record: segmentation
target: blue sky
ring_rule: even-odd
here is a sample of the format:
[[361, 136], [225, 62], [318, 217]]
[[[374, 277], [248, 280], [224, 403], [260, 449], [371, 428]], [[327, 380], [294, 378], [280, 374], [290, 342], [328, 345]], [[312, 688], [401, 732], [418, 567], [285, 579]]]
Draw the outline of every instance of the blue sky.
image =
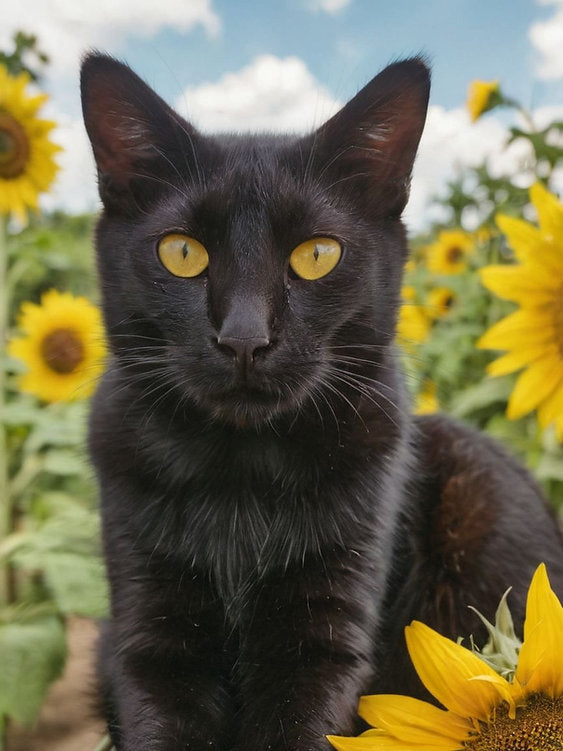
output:
[[254, 2], [250, 0], [215, 0], [213, 7], [222, 24], [220, 33], [212, 37], [199, 28], [187, 34], [165, 29], [151, 39], [131, 38], [122, 53], [131, 65], [145, 76], [172, 102], [178, 94], [178, 88], [216, 80], [226, 71], [241, 69], [259, 55], [269, 53], [282, 58], [293, 55], [303, 59], [316, 79], [341, 99], [348, 98], [392, 59], [425, 52], [434, 67], [432, 102], [451, 108], [463, 104], [468, 83], [473, 78], [499, 78], [511, 94], [532, 106], [563, 101], [561, 82], [543, 81], [534, 76], [534, 62], [537, 55], [527, 36], [532, 23], [550, 17], [552, 9], [529, 0], [423, 0], [354, 0], [337, 12], [316, 11], [304, 0], [283, 0], [275, 2]]
[[80, 116], [78, 74], [80, 57], [90, 48], [98, 48], [125, 60], [169, 102], [185, 111], [203, 130], [305, 129], [321, 123], [390, 61], [423, 52], [433, 64], [433, 85], [430, 111], [415, 170], [408, 220], [415, 229], [427, 223], [429, 199], [441, 191], [456, 169], [488, 159], [496, 173], [521, 170], [524, 184], [526, 155], [519, 146], [505, 150], [506, 127], [514, 121], [514, 113], [492, 113], [471, 126], [464, 107], [467, 87], [472, 79], [499, 79], [504, 91], [535, 111], [539, 120], [556, 115], [563, 119], [563, 0], [261, 0], [73, 0], [20, 0], [10, 3], [1, 13], [0, 48], [8, 48], [11, 34], [19, 28], [36, 33], [52, 60], [43, 85], [52, 96], [44, 114], [59, 122], [56, 137], [65, 150], [60, 157], [61, 173], [54, 191], [46, 199], [46, 205], [76, 211], [97, 209], [94, 167]]

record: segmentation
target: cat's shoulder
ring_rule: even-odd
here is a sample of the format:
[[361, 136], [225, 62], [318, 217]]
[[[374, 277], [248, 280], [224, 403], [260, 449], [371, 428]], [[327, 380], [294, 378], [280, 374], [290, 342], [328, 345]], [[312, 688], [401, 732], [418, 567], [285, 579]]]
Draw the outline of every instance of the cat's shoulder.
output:
[[491, 479], [515, 473], [521, 480], [535, 484], [527, 471], [518, 459], [514, 456], [495, 439], [472, 427], [443, 414], [437, 414], [423, 415], [414, 417], [413, 443], [424, 467], [443, 476], [449, 476], [453, 473], [468, 472], [488, 475]]
[[[419, 509], [418, 522], [427, 533], [431, 548], [452, 570], [459, 568], [461, 559], [476, 560], [485, 553], [493, 567], [505, 558], [508, 571], [515, 552], [528, 536], [536, 534], [544, 540], [546, 560], [560, 561], [562, 538], [553, 522], [546, 524], [552, 514], [541, 487], [529, 471], [495, 439], [442, 414], [415, 417], [413, 443], [418, 459], [419, 474], [414, 481], [416, 504]], [[563, 570], [556, 572], [563, 577]]]

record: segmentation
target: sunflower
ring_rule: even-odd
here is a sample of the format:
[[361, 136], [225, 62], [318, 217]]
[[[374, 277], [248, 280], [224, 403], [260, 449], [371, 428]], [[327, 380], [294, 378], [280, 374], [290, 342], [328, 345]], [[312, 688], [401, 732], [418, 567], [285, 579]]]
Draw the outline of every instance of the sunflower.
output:
[[521, 308], [494, 324], [478, 341], [478, 347], [509, 351], [488, 366], [488, 374], [498, 376], [524, 369], [518, 378], [508, 403], [507, 412], [508, 419], [517, 419], [536, 408], [541, 428], [554, 424], [559, 441], [563, 441], [563, 205], [538, 182], [530, 190], [530, 197], [539, 217], [539, 228], [526, 221], [506, 216], [497, 216], [497, 224], [506, 236], [519, 263], [514, 265], [496, 265], [483, 268], [480, 273], [483, 285], [500, 297], [518, 303]]
[[437, 388], [436, 383], [428, 379], [423, 382], [421, 390], [417, 393], [415, 404], [415, 414], [421, 415], [426, 414], [432, 414], [438, 411], [439, 407], [439, 404], [437, 396]]
[[472, 122], [474, 122], [484, 113], [501, 103], [502, 99], [498, 80], [488, 82], [476, 80], [469, 85], [466, 104]]
[[42, 94], [31, 96], [24, 91], [30, 80], [28, 73], [23, 72], [16, 76], [11, 76], [5, 67], [0, 64], [0, 214], [4, 215], [12, 213], [21, 221], [25, 223], [27, 208], [38, 209], [38, 193], [48, 190], [58, 169], [52, 156], [61, 149], [49, 140], [48, 135], [55, 126], [54, 122], [37, 118], [37, 112], [48, 96]]
[[401, 291], [401, 295], [403, 302], [399, 311], [399, 316], [397, 326], [397, 336], [402, 345], [408, 349], [413, 344], [423, 342], [428, 336], [431, 325], [431, 321], [422, 305], [416, 304], [416, 290], [410, 285], [404, 285]]
[[424, 248], [427, 269], [437, 274], [446, 275], [463, 273], [467, 267], [467, 256], [473, 252], [475, 247], [475, 240], [473, 236], [461, 230], [445, 230], [440, 232], [436, 241]]
[[83, 297], [76, 297], [69, 293], [51, 290], [43, 294], [40, 305], [23, 302], [18, 322], [25, 336], [12, 339], [8, 346], [8, 354], [20, 359], [27, 365], [28, 371], [19, 377], [20, 390], [34, 394], [46, 402], [72, 400], [89, 396], [93, 391], [96, 380], [102, 371], [105, 349], [102, 321], [99, 309]]
[[455, 293], [451, 289], [444, 287], [436, 287], [429, 292], [426, 301], [426, 309], [429, 316], [434, 319], [442, 318], [449, 312], [455, 300]]
[[420, 622], [414, 622], [406, 628], [407, 647], [415, 668], [425, 686], [446, 709], [410, 697], [393, 695], [366, 696], [360, 699], [359, 713], [373, 728], [355, 738], [328, 736], [330, 743], [340, 751], [562, 751], [563, 741], [563, 608], [550, 586], [545, 567], [542, 563], [535, 572], [528, 593], [524, 637], [514, 678], [510, 683], [472, 651], [443, 637]]

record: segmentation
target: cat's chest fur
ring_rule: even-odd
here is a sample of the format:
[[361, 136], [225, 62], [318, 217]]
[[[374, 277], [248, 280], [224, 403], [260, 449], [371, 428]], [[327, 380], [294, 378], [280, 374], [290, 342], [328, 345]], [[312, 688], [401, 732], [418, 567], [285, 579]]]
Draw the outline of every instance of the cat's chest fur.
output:
[[[116, 386], [120, 374], [109, 373], [96, 398], [92, 419], [92, 440], [100, 473], [139, 488], [139, 494], [125, 493], [123, 504], [116, 510], [114, 503], [105, 511], [107, 534], [126, 527], [140, 555], [149, 560], [166, 560], [170, 569], [207, 571], [224, 601], [232, 600], [248, 581], [304, 562], [310, 556], [322, 556], [335, 548], [356, 548], [367, 556], [379, 557], [390, 550], [394, 520], [401, 507], [404, 484], [411, 463], [405, 429], [401, 435], [379, 434], [381, 427], [374, 423], [374, 435], [356, 421], [323, 424], [314, 412], [258, 431], [228, 426], [217, 427], [198, 412], [169, 404], [154, 413], [135, 403], [135, 396]], [[127, 421], [114, 417], [127, 413]]]

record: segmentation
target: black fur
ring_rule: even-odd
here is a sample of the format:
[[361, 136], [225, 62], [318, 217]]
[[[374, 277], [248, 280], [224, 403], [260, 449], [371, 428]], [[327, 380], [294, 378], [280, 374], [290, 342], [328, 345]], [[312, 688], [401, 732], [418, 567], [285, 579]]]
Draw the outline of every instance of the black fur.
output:
[[[112, 357], [93, 404], [90, 443], [101, 486], [104, 539], [113, 610], [101, 645], [101, 674], [110, 730], [119, 751], [174, 751], [182, 749], [327, 750], [326, 734], [352, 734], [359, 694], [381, 690], [424, 694], [408, 663], [402, 628], [417, 617], [451, 637], [481, 631], [469, 604], [491, 616], [505, 588], [514, 585], [511, 601], [521, 627], [526, 587], [538, 562], [546, 561], [555, 589], [563, 588], [563, 545], [538, 488], [524, 470], [486, 438], [441, 417], [414, 420], [409, 416], [393, 341], [407, 240], [399, 217], [407, 199], [409, 179], [426, 112], [430, 79], [424, 61], [412, 59], [389, 66], [313, 135], [306, 137], [204, 136], [180, 118], [127, 67], [110, 58], [93, 54], [83, 62], [82, 91], [85, 121], [97, 161], [104, 210], [97, 234], [99, 273]], [[170, 231], [192, 235], [209, 250], [209, 270], [194, 279], [175, 278], [158, 262], [157, 241]], [[323, 279], [305, 282], [289, 272], [288, 257], [295, 246], [314, 236], [333, 236], [345, 249], [339, 265]], [[246, 352], [244, 361], [223, 344], [227, 331]]]

